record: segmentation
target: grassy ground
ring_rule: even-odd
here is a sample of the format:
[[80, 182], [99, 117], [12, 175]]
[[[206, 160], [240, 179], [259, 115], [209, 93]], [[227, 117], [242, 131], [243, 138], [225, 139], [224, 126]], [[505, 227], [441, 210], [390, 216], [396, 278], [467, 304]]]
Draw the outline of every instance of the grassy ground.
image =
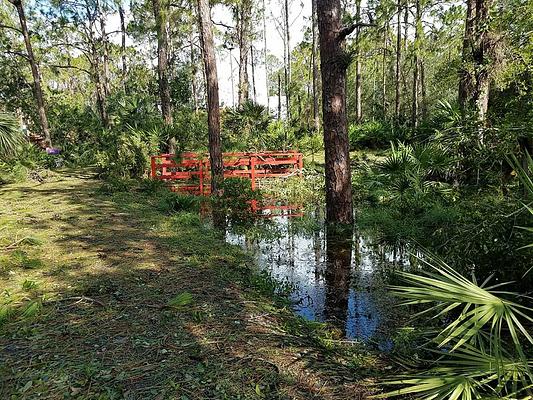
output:
[[[366, 150], [358, 150], [350, 151], [350, 159], [352, 163], [360, 161], [367, 161], [374, 164], [377, 160], [381, 160], [386, 152], [382, 150], [364, 149]], [[325, 164], [325, 160], [324, 151], [322, 150], [314, 154], [308, 153], [304, 154], [304, 165], [308, 167], [316, 167], [323, 168]]]
[[359, 346], [342, 344], [335, 340], [323, 325], [305, 323], [294, 316], [272, 292], [274, 285], [268, 278], [255, 273], [251, 258], [238, 248], [226, 244], [220, 234], [201, 223], [196, 214], [184, 213], [168, 216], [157, 209], [157, 198], [139, 191], [105, 194], [98, 190], [101, 184], [87, 171], [64, 171], [39, 182], [31, 182], [0, 187], [0, 398], [5, 399], [243, 399], [262, 398], [329, 399], [364, 398], [370, 390], [371, 378], [383, 367], [379, 359]]

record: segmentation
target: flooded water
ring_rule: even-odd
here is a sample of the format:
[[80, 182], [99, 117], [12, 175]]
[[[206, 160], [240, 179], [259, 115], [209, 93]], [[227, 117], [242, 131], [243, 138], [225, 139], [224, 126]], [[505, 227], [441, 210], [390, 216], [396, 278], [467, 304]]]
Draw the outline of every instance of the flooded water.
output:
[[[332, 323], [346, 338], [373, 343], [385, 350], [390, 347], [389, 335], [398, 318], [399, 309], [394, 306], [394, 301], [388, 294], [386, 285], [391, 283], [392, 271], [396, 268], [403, 268], [409, 265], [408, 257], [402, 252], [389, 249], [379, 245], [370, 237], [357, 233], [340, 235], [328, 231], [319, 217], [315, 218], [313, 229], [306, 227], [301, 218], [281, 215], [257, 222], [263, 225], [261, 229], [237, 233], [230, 226], [226, 231], [226, 240], [230, 243], [238, 245], [255, 254], [259, 266], [270, 273], [274, 278], [289, 285], [292, 289], [290, 295], [294, 311], [299, 315], [309, 320]], [[267, 232], [260, 235], [256, 232]]]

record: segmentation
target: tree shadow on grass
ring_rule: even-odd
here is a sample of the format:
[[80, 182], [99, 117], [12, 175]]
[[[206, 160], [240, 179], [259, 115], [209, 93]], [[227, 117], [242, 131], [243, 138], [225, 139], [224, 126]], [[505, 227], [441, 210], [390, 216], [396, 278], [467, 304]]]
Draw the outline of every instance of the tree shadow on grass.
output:
[[[287, 311], [279, 311], [268, 298], [258, 295], [250, 270], [252, 260], [237, 248], [225, 244], [217, 232], [206, 228], [195, 220], [173, 222], [171, 217], [164, 219], [156, 209], [154, 199], [141, 193], [121, 193], [110, 196], [98, 194], [96, 181], [65, 176], [63, 181], [47, 184], [18, 187], [20, 205], [10, 205], [14, 219], [30, 213], [33, 218], [17, 222], [20, 228], [48, 238], [49, 247], [32, 249], [37, 254], [46, 250], [54, 254], [41, 254], [44, 264], [39, 276], [58, 296], [44, 300], [41, 312], [33, 318], [8, 322], [4, 327], [0, 341], [0, 397], [29, 398], [133, 399], [282, 398], [322, 399], [364, 397], [366, 390], [353, 375], [353, 368], [324, 353], [310, 338], [288, 332], [287, 326], [301, 323]], [[191, 299], [169, 308], [169, 302], [178, 295], [189, 294]]]

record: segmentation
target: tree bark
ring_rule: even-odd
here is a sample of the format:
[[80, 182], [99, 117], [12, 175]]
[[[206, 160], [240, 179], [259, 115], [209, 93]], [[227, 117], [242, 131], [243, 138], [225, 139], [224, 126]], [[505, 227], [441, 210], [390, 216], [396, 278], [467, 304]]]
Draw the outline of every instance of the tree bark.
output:
[[238, 96], [238, 105], [240, 106], [249, 99], [249, 83], [247, 66], [248, 68], [248, 55], [250, 51], [251, 22], [252, 12], [252, 0], [241, 0], [236, 12], [237, 16], [237, 27], [239, 51], [239, 73]]
[[[409, 41], [408, 38], [409, 16], [410, 7], [409, 6], [409, 0], [405, 0], [405, 6], [403, 22], [404, 23], [403, 30], [404, 30], [403, 35], [403, 39], [404, 41], [403, 46], [403, 50], [404, 54], [408, 54]], [[407, 78], [405, 73], [401, 74], [403, 89], [404, 96], [408, 93], [408, 87]], [[404, 112], [405, 115], [408, 115], [408, 101], [409, 100], [405, 99]], [[405, 66], [405, 61], [404, 64]]]
[[[101, 77], [101, 69], [99, 59], [98, 51], [96, 46], [94, 37], [90, 38], [91, 46], [91, 59], [92, 57], [91, 68], [93, 77], [93, 81], [95, 85], [96, 102], [98, 110], [102, 123], [105, 128], [109, 128], [109, 119], [107, 111], [107, 100], [103, 83]], [[92, 35], [92, 28], [91, 33]]]
[[420, 105], [422, 119], [426, 118], [427, 114], [427, 105], [426, 88], [425, 69], [424, 62], [423, 58], [420, 57], [419, 61], [420, 69], [420, 78], [421, 100], [421, 107]]
[[39, 71], [39, 67], [34, 55], [23, 5], [21, 0], [9, 0], [16, 8], [18, 14], [26, 49], [34, 83], [33, 88], [34, 97], [36, 102], [42, 133], [44, 137], [44, 145], [47, 147], [51, 147], [52, 145], [47, 116], [46, 114], [44, 98], [42, 90], [40, 73]]
[[402, 7], [401, 0], [397, 0], [397, 18], [396, 57], [395, 82], [395, 118], [397, 123], [400, 117], [400, 106], [401, 90], [400, 86], [401, 74], [401, 49], [402, 29], [401, 23]]
[[353, 223], [352, 195], [351, 176], [347, 128], [346, 105], [346, 72], [348, 65], [348, 59], [343, 48], [344, 36], [341, 36], [341, 7], [340, 0], [317, 0], [317, 11], [320, 41], [320, 48], [322, 87], [323, 124], [325, 153], [326, 207], [326, 217], [328, 222], [349, 224]]
[[[355, 99], [356, 121], [358, 124], [362, 122], [362, 82], [361, 61], [360, 38], [361, 31], [360, 28], [357, 28], [356, 33], [355, 44], [356, 48], [355, 55]], [[361, 0], [357, 0], [356, 5], [356, 19], [359, 23], [360, 18], [361, 6]]]
[[110, 91], [109, 65], [109, 56], [108, 43], [106, 31], [105, 16], [103, 10], [100, 10], [100, 17], [101, 45], [103, 53], [102, 57], [103, 69], [102, 83], [103, 85], [104, 93], [106, 97], [109, 95]]
[[264, 55], [265, 75], [265, 79], [267, 103], [267, 112], [270, 113], [270, 109], [269, 86], [269, 73], [267, 55], [267, 43], [266, 22], [266, 18], [265, 14], [266, 14], [265, 0], [263, 0], [262, 5], [263, 3], [263, 34], [264, 48], [264, 52], [263, 57]]
[[281, 76], [278, 72], [278, 108], [277, 119], [280, 120], [281, 118]]
[[462, 60], [463, 65], [460, 71], [459, 88], [459, 104], [464, 112], [468, 106], [473, 95], [473, 76], [468, 70], [470, 66], [468, 64], [472, 64], [472, 50], [474, 39], [474, 33], [475, 21], [474, 21], [476, 5], [476, 0], [466, 0], [466, 4], [465, 31], [463, 39]]
[[318, 94], [318, 70], [317, 55], [318, 51], [317, 28], [317, 0], [312, 0], [312, 84], [313, 106], [313, 115], [314, 129], [317, 134], [320, 130], [319, 101]]
[[190, 52], [191, 74], [191, 88], [193, 100], [193, 106], [196, 114], [198, 111], [198, 93], [196, 75], [197, 77], [197, 66], [196, 62], [195, 49], [193, 41], [194, 40], [193, 36], [193, 32], [192, 27], [189, 35], [190, 45]]
[[464, 112], [467, 108], [475, 111], [477, 118], [481, 124], [485, 122], [489, 98], [490, 76], [491, 57], [494, 49], [494, 43], [490, 40], [489, 13], [493, 0], [467, 0], [467, 11], [465, 25], [465, 32], [463, 42], [462, 67], [460, 73], [459, 102]]
[[217, 69], [213, 36], [211, 16], [209, 4], [209, 0], [198, 0], [198, 14], [201, 40], [206, 79], [207, 95], [208, 121], [210, 162], [211, 168], [211, 192], [215, 195], [219, 193], [220, 185], [224, 178], [220, 131], [220, 119], [219, 96]]
[[387, 86], [387, 60], [388, 42], [389, 24], [387, 20], [384, 28], [383, 43], [382, 66], [382, 106], [383, 118], [385, 119], [387, 115], [387, 100], [386, 96]]
[[291, 60], [290, 37], [289, 10], [289, 0], [285, 0], [284, 5], [285, 13], [284, 11], [285, 25], [285, 35], [286, 57], [286, 74], [285, 85], [286, 107], [286, 115], [287, 121], [290, 121], [290, 114], [291, 116], [290, 107], [290, 102], [291, 92], [290, 94], [291, 86]]
[[125, 17], [124, 10], [120, 4], [118, 8], [120, 20], [121, 34], [121, 59], [122, 63], [121, 74], [122, 85], [125, 93], [126, 91], [126, 77], [127, 73], [126, 50], [126, 38]]
[[252, 81], [252, 90], [254, 103], [258, 102], [257, 101], [256, 87], [255, 78], [255, 65], [254, 60], [253, 45], [251, 45], [250, 48], [250, 61], [251, 65]]
[[412, 105], [412, 109], [411, 122], [413, 127], [418, 127], [419, 101], [418, 95], [419, 95], [420, 72], [419, 49], [420, 45], [421, 15], [420, 0], [416, 0], [415, 5], [416, 5], [415, 24], [414, 54], [413, 87]]
[[100, 10], [97, 3], [96, 5], [85, 1], [85, 9], [87, 18], [87, 22], [84, 26], [84, 30], [86, 35], [90, 53], [89, 61], [91, 66], [90, 71], [91, 77], [95, 87], [96, 104], [102, 124], [106, 130], [109, 126], [109, 117], [107, 111], [107, 98], [102, 77], [103, 73], [101, 69], [101, 55], [98, 46], [100, 39], [96, 37], [96, 30], [95, 25], [97, 21]]
[[[161, 111], [164, 122], [167, 126], [172, 125], [173, 120], [172, 115], [168, 67], [168, 36], [167, 31], [169, 7], [170, 6], [167, 0], [152, 0], [153, 10], [155, 20], [157, 37], [158, 72], [158, 82], [161, 105]], [[169, 140], [169, 153], [175, 153], [172, 150], [172, 144]]]

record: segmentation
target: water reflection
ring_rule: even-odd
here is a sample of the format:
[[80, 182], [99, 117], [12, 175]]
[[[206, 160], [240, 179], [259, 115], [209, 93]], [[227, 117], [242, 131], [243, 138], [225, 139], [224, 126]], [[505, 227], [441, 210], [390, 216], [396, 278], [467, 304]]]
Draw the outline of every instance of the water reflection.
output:
[[347, 237], [346, 233], [342, 234], [328, 230], [326, 232], [326, 260], [325, 277], [324, 281], [325, 285], [325, 300], [324, 317], [339, 327], [344, 331], [346, 326], [348, 311], [348, 305], [350, 296], [351, 276], [352, 254], [352, 239], [351, 235]]
[[257, 229], [237, 233], [230, 225], [226, 231], [226, 241], [239, 245], [255, 254], [260, 268], [267, 270], [272, 276], [281, 281], [288, 282], [294, 289], [291, 296], [295, 312], [306, 319], [329, 322], [348, 338], [374, 342], [386, 347], [388, 333], [396, 320], [393, 310], [393, 301], [387, 293], [386, 287], [393, 268], [405, 266], [410, 262], [404, 253], [383, 247], [370, 237], [355, 231], [347, 235], [328, 230], [317, 214], [313, 219], [315, 229], [309, 229], [309, 225], [303, 218], [291, 218], [282, 215], [271, 218], [267, 221], [257, 221]]

